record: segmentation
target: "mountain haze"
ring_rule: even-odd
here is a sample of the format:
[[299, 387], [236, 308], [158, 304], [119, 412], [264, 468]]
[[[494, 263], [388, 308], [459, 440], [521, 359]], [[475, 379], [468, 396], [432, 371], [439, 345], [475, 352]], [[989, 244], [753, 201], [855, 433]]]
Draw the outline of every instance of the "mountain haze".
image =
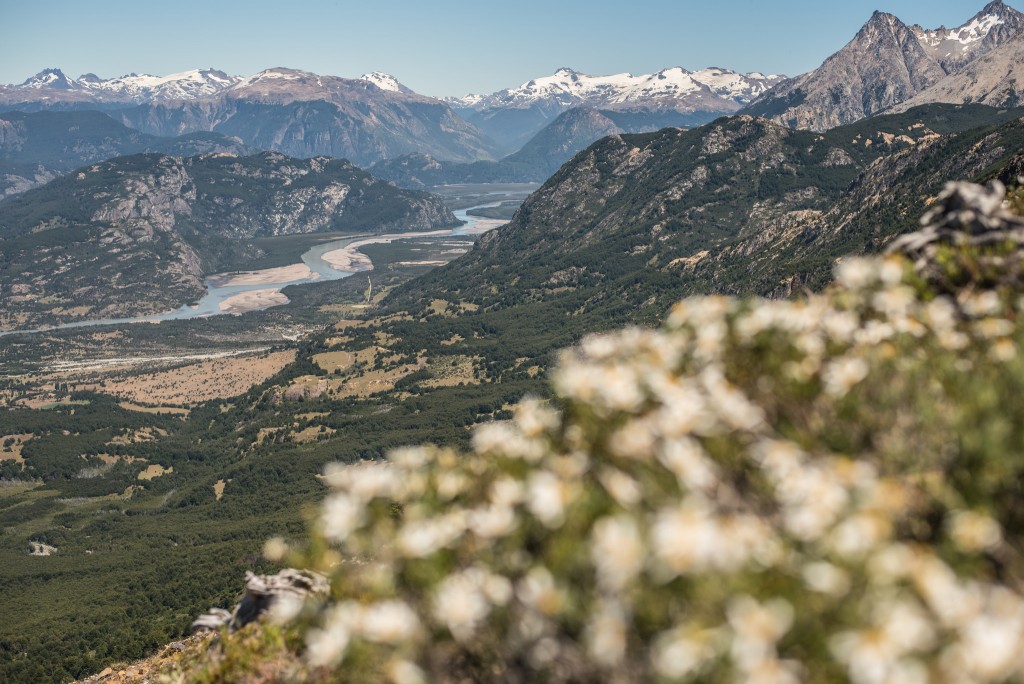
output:
[[0, 114], [0, 197], [25, 191], [81, 166], [115, 157], [145, 152], [160, 152], [177, 156], [189, 156], [212, 152], [249, 153], [249, 149], [238, 140], [214, 133], [194, 133], [173, 138], [166, 138], [144, 134], [123, 125], [104, 113], [95, 111], [43, 111], [33, 113], [11, 112]]

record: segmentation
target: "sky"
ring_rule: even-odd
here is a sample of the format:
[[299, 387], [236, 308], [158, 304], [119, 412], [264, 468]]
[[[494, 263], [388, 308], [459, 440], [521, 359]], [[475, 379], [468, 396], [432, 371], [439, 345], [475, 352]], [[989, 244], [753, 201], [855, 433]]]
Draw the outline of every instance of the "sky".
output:
[[648, 73], [676, 65], [695, 70], [708, 66], [794, 75], [811, 70], [850, 40], [875, 9], [891, 12], [909, 24], [917, 23], [930, 28], [960, 25], [980, 10], [986, 0], [717, 0], [713, 1], [673, 0], [371, 0], [275, 1], [261, 0], [0, 0], [0, 83], [19, 83], [46, 67], [58, 67], [72, 78], [91, 71], [104, 79], [133, 72], [161, 75], [210, 66], [232, 74], [248, 75], [269, 67], [282, 66], [353, 78], [370, 71], [386, 71], [417, 92], [435, 96], [488, 93], [569, 67], [591, 74]]

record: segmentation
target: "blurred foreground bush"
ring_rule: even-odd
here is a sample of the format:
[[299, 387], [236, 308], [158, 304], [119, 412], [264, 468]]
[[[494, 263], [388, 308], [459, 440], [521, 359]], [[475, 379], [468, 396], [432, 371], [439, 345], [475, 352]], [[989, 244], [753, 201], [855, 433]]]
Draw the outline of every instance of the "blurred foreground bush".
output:
[[399, 684], [445, 681], [533, 682], [608, 681], [951, 683], [1020, 680], [1024, 671], [1024, 563], [1022, 559], [1024, 444], [1024, 289], [1019, 281], [1024, 226], [1008, 212], [1002, 188], [956, 185], [946, 189], [922, 232], [902, 240], [887, 258], [844, 260], [829, 291], [787, 303], [699, 297], [678, 303], [660, 331], [634, 329], [592, 337], [565, 353], [552, 377], [557, 401], [523, 400], [511, 422], [482, 426], [468, 455], [426, 446], [393, 452], [388, 463], [333, 467], [324, 475], [331, 488], [306, 551], [286, 552], [279, 540], [268, 545], [271, 557], [297, 559], [330, 577], [333, 598], [325, 605], [278, 604], [272, 614], [301, 632], [306, 677], [357, 681], [387, 677]]

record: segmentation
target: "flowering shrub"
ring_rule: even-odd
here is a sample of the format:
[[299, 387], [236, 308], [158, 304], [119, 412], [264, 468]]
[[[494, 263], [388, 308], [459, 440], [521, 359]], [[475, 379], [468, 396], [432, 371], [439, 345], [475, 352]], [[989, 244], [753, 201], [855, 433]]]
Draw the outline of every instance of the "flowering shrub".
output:
[[383, 671], [398, 684], [432, 681], [550, 681], [853, 682], [857, 684], [1006, 681], [1024, 678], [1024, 599], [1017, 531], [1023, 529], [1024, 366], [1020, 352], [1024, 303], [1010, 288], [963, 287], [958, 293], [938, 296], [908, 259], [894, 257], [844, 260], [830, 291], [793, 302], [742, 301], [717, 297], [687, 299], [673, 308], [663, 328], [593, 336], [563, 355], [552, 377], [556, 401], [521, 401], [512, 420], [481, 426], [469, 454], [426, 446], [393, 452], [387, 463], [329, 467], [324, 477], [332, 490], [323, 505], [304, 562], [329, 575], [334, 599], [326, 605], [280, 608], [277, 617], [304, 625], [307, 665], [346, 672]]

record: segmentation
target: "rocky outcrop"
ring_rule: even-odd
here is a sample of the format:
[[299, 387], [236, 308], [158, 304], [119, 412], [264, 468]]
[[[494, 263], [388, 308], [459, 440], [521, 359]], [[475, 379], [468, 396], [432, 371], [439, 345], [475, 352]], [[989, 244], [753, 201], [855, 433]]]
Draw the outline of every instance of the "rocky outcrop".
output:
[[[937, 292], [954, 292], [967, 290], [969, 285], [989, 287], [997, 285], [1010, 285], [1018, 292], [1024, 283], [1024, 220], [1005, 207], [1006, 189], [1000, 181], [993, 181], [986, 186], [960, 182], [949, 182], [931, 209], [921, 218], [922, 229], [895, 240], [887, 251], [904, 255], [910, 259], [917, 274]], [[969, 276], [971, 282], [964, 282], [962, 273], [951, 274], [947, 260], [942, 257], [952, 249], [968, 254], [973, 263]]]
[[192, 626], [194, 630], [218, 630], [224, 628], [235, 630], [255, 621], [284, 603], [300, 604], [310, 598], [325, 597], [329, 590], [327, 579], [323, 576], [308, 570], [298, 570], [287, 568], [274, 575], [257, 575], [251, 572], [246, 572], [246, 584], [245, 595], [232, 611], [216, 608], [201, 616], [194, 621]]

